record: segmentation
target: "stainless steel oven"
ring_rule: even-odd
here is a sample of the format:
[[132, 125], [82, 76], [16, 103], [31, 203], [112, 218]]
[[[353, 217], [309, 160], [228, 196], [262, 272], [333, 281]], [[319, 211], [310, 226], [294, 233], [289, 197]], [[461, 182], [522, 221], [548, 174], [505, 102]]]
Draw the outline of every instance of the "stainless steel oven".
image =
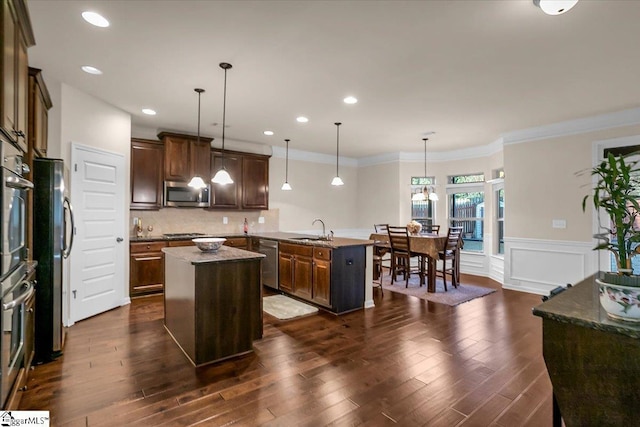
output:
[[0, 279], [8, 275], [27, 258], [26, 239], [26, 211], [27, 191], [33, 188], [33, 184], [22, 177], [23, 171], [28, 171], [27, 165], [22, 163], [22, 152], [8, 141], [2, 140], [1, 150], [2, 166], [2, 185], [1, 190], [2, 206], [0, 212], [1, 235], [0, 250]]
[[2, 333], [0, 348], [0, 370], [1, 374], [0, 395], [0, 405], [4, 405], [24, 360], [26, 323], [26, 314], [25, 303], [34, 294], [34, 284], [32, 280], [27, 280], [25, 262], [18, 267], [1, 282], [2, 291], [0, 325]]

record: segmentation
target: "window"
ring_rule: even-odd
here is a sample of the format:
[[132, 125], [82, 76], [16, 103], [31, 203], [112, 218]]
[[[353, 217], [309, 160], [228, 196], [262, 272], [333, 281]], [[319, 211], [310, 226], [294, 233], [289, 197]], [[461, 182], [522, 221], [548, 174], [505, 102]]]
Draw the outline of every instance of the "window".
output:
[[484, 174], [473, 174], [469, 175], [450, 176], [447, 188], [449, 203], [449, 222], [450, 226], [458, 226], [463, 227], [463, 250], [470, 251], [483, 252], [484, 224], [484, 214], [485, 210], [484, 197]]
[[[411, 204], [411, 215], [412, 219], [420, 223], [424, 227], [434, 224], [434, 202], [426, 198], [426, 200], [413, 200], [412, 196]], [[435, 177], [411, 177], [411, 195], [424, 191], [425, 186], [428, 189], [435, 185]]]
[[504, 188], [501, 187], [495, 191], [496, 207], [496, 222], [497, 240], [496, 244], [497, 248], [496, 254], [504, 254]]

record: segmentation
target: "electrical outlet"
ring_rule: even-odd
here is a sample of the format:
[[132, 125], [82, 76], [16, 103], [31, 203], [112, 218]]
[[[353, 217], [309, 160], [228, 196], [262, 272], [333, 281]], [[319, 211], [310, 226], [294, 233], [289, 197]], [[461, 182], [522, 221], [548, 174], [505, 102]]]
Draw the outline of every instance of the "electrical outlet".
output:
[[552, 222], [552, 228], [563, 229], [567, 228], [566, 227], [566, 220], [562, 219], [553, 219]]
[[223, 224], [228, 224], [228, 217], [224, 216], [223, 219]]
[[261, 216], [258, 219], [258, 223], [263, 224], [265, 223], [265, 218]]

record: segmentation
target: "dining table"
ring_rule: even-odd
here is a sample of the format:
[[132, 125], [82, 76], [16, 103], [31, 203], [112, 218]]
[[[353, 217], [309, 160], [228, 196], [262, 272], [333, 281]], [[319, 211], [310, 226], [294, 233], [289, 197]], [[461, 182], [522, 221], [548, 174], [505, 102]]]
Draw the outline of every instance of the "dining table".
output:
[[[409, 246], [410, 252], [425, 256], [427, 263], [427, 292], [432, 293], [436, 292], [436, 263], [439, 257], [439, 252], [444, 250], [447, 240], [447, 236], [427, 233], [423, 234], [409, 234]], [[390, 249], [389, 238], [388, 234], [382, 233], [372, 233], [368, 239], [374, 241], [374, 249], [377, 247]]]

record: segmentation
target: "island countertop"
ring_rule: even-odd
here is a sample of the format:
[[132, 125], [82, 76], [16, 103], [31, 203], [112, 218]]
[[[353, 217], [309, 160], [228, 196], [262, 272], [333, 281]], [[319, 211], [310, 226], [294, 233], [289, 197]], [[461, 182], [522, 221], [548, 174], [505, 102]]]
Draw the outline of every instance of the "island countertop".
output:
[[533, 308], [533, 314], [543, 318], [576, 325], [592, 329], [624, 335], [634, 338], [640, 338], [640, 324], [613, 320], [607, 316], [599, 301], [599, 287], [595, 281], [596, 275], [592, 275], [538, 306]]
[[236, 248], [225, 246], [221, 246], [216, 252], [204, 252], [193, 246], [184, 246], [182, 247], [172, 247], [162, 248], [162, 252], [168, 255], [176, 257], [186, 261], [194, 265], [209, 263], [224, 262], [238, 260], [260, 259], [266, 256], [260, 253], [252, 252]]

